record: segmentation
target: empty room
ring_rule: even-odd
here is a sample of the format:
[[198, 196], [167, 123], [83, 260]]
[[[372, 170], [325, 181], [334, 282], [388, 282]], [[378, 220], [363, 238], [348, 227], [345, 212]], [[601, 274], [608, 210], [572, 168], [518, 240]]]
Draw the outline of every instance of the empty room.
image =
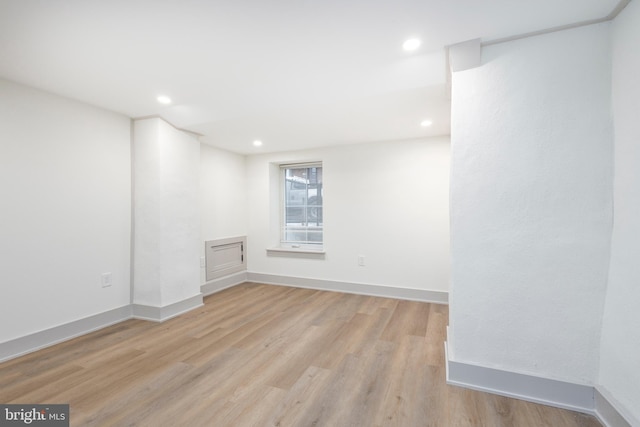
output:
[[640, 202], [640, 5], [637, 0], [402, 0], [398, 1], [0, 0], [0, 426], [391, 426], [640, 427]]

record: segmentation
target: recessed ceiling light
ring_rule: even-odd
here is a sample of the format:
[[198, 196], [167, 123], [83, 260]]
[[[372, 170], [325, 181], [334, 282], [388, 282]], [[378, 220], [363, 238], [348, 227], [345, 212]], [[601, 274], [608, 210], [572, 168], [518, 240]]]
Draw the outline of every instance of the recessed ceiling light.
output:
[[408, 51], [413, 51], [419, 48], [421, 44], [420, 40], [416, 38], [406, 40], [403, 44], [403, 50]]
[[429, 127], [434, 123], [431, 120], [427, 119], [428, 120], [424, 120], [419, 124], [423, 127]]
[[263, 142], [260, 140], [254, 140], [253, 143], [254, 146], [258, 147], [263, 145]]
[[171, 99], [167, 96], [161, 95], [157, 97], [157, 102], [161, 104], [165, 104], [166, 105], [171, 103]]

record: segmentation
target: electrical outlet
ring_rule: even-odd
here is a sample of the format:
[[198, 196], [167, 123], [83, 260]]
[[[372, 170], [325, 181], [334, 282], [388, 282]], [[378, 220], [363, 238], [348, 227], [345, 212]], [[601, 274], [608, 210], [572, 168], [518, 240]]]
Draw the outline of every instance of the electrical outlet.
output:
[[108, 287], [110, 287], [112, 284], [112, 273], [108, 272], [110, 273], [103, 273], [101, 277], [101, 281], [102, 285], [103, 288]]
[[365, 256], [363, 255], [358, 255], [358, 265], [361, 266], [365, 266]]
[[205, 268], [206, 266], [206, 261], [205, 257], [201, 257], [200, 260], [200, 266], [201, 268]]

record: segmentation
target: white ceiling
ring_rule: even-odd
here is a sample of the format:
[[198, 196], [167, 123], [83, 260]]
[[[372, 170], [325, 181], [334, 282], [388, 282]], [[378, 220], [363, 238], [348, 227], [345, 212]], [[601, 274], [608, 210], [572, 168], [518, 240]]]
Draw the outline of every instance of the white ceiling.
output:
[[[178, 0], [0, 0], [0, 76], [134, 117], [158, 115], [178, 127], [201, 134], [203, 142], [239, 153], [276, 151], [361, 142], [406, 139], [449, 134], [449, 105], [446, 84], [445, 46], [476, 38], [486, 41], [604, 17], [616, 7], [617, 0]], [[409, 37], [419, 37], [424, 43], [414, 54], [401, 51], [402, 42]], [[170, 95], [174, 102], [168, 107], [155, 102], [158, 94]], [[431, 118], [434, 123], [429, 129], [418, 126], [423, 118]], [[261, 139], [265, 146], [255, 149], [251, 141]]]

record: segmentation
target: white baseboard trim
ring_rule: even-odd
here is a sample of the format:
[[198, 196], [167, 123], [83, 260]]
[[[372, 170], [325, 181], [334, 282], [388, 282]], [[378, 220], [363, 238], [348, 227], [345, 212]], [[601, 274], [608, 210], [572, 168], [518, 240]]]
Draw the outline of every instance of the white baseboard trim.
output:
[[130, 305], [126, 305], [118, 308], [84, 318], [11, 340], [6, 342], [0, 343], [0, 363], [38, 350], [39, 350], [95, 331], [132, 318], [132, 309]]
[[446, 380], [447, 384], [532, 402], [589, 414], [594, 416], [607, 427], [640, 427], [640, 423], [635, 419], [605, 390], [599, 386], [578, 384], [525, 374], [454, 361], [450, 359], [447, 342], [445, 342], [446, 374]]
[[243, 271], [208, 282], [201, 286], [201, 293], [185, 300], [163, 307], [159, 307], [136, 304], [128, 305], [91, 316], [12, 340], [0, 344], [0, 362], [12, 359], [103, 328], [133, 318], [158, 322], [164, 321], [203, 305], [203, 297], [233, 286], [249, 281], [270, 284], [384, 297], [448, 304], [448, 292], [401, 288], [385, 286], [314, 279], [257, 273], [250, 273]]
[[388, 286], [326, 280], [277, 275], [261, 273], [249, 272], [247, 275], [247, 280], [253, 282], [277, 285], [292, 286], [294, 287], [323, 290], [391, 298], [443, 304], [448, 304], [448, 292], [418, 289], [398, 288]]
[[154, 307], [134, 304], [130, 304], [104, 312], [31, 334], [8, 341], [0, 343], [0, 363], [78, 337], [133, 318], [161, 322], [169, 319], [203, 305], [203, 295], [199, 294], [192, 297], [164, 307]]
[[628, 410], [621, 404], [602, 386], [596, 386], [594, 392], [595, 402], [595, 414], [599, 421], [607, 427], [640, 427], [640, 420], [630, 414]]
[[137, 304], [132, 304], [132, 317], [137, 319], [146, 320], [157, 322], [162, 322], [199, 307], [203, 305], [203, 296], [201, 292], [199, 294], [181, 301], [160, 307], [154, 306], [149, 306]]
[[447, 360], [447, 383], [453, 385], [527, 401], [592, 414], [594, 405], [593, 386], [576, 384], [545, 378], [475, 365]]
[[201, 286], [201, 293], [205, 296], [207, 296], [220, 291], [234, 286], [243, 283], [247, 281], [247, 271], [242, 271], [223, 277], [207, 282]]

